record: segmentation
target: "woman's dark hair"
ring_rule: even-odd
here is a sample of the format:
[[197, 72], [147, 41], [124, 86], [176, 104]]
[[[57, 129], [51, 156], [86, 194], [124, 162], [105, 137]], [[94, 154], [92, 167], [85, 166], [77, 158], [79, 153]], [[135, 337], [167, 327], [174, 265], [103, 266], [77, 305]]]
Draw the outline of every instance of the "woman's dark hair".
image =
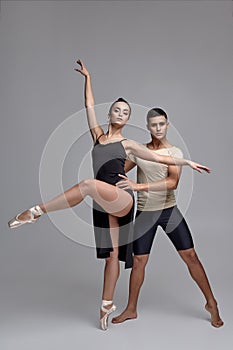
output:
[[147, 123], [149, 123], [149, 119], [157, 116], [164, 116], [167, 121], [168, 119], [166, 112], [163, 109], [159, 108], [153, 108], [149, 110], [147, 114]]
[[129, 117], [131, 113], [131, 108], [129, 104], [124, 98], [120, 97], [115, 101], [114, 101], [110, 107], [109, 112], [110, 114], [115, 103], [119, 102], [123, 102], [127, 104], [129, 108]]

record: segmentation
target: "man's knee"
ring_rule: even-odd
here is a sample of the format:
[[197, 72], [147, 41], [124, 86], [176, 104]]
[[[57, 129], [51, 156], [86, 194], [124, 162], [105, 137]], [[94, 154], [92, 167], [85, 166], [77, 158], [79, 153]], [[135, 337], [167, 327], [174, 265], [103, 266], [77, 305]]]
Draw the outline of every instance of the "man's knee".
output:
[[134, 269], [141, 269], [145, 268], [146, 265], [148, 261], [149, 257], [149, 255], [134, 255], [134, 259], [133, 266]]
[[179, 252], [183, 260], [188, 264], [195, 264], [199, 263], [199, 260], [197, 255], [194, 249], [192, 248], [190, 249], [184, 250]]

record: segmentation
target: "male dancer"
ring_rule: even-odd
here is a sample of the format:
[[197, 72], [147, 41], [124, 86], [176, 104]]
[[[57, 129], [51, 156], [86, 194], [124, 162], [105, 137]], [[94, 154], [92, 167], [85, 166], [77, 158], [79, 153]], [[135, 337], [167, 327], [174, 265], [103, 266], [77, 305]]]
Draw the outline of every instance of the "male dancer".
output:
[[[211, 289], [207, 276], [194, 248], [192, 237], [186, 222], [176, 205], [174, 191], [177, 187], [181, 172], [181, 167], [172, 165], [172, 166], [149, 162], [133, 156], [126, 163], [126, 171], [128, 171], [137, 165], [137, 183], [122, 175], [122, 181], [116, 185], [122, 188], [130, 188], [138, 193], [137, 211], [135, 223], [134, 235], [134, 264], [130, 276], [129, 295], [127, 307], [119, 316], [112, 319], [112, 323], [121, 323], [128, 319], [132, 319], [137, 318], [137, 305], [140, 290], [144, 280], [146, 266], [155, 234], [158, 226], [162, 227], [177, 250], [180, 256], [186, 264], [191, 276], [200, 288], [206, 300], [205, 308], [211, 315], [211, 324], [218, 328], [222, 326], [223, 322], [220, 317], [216, 300]], [[160, 154], [169, 155], [176, 157], [182, 157], [182, 152], [176, 147], [171, 145], [167, 139], [167, 130], [169, 125], [166, 112], [159, 108], [152, 108], [147, 115], [147, 127], [151, 134], [151, 141], [144, 146]]]

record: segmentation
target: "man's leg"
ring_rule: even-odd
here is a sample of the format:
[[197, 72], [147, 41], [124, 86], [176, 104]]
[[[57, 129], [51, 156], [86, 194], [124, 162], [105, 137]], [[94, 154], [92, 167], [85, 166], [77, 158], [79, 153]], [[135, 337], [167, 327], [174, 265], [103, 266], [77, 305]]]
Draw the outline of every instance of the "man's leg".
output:
[[185, 219], [184, 218], [177, 207], [166, 210], [166, 215], [164, 223], [167, 221], [167, 223], [164, 227], [168, 236], [174, 245], [178, 252], [181, 257], [187, 266], [191, 276], [197, 284], [201, 290], [206, 300], [206, 310], [210, 312], [211, 316], [211, 324], [215, 327], [220, 327], [224, 324], [220, 317], [216, 300], [211, 289], [207, 276], [203, 267], [195, 251], [191, 233]]
[[211, 289], [207, 276], [203, 267], [196, 253], [194, 248], [185, 250], [179, 250], [178, 252], [181, 257], [186, 264], [190, 273], [190, 274], [193, 279], [197, 284], [201, 290], [207, 302], [205, 306], [206, 310], [211, 313], [211, 324], [215, 327], [220, 327], [224, 324], [220, 317], [218, 309], [216, 300]]
[[146, 255], [135, 255], [134, 258], [134, 262], [132, 270], [131, 269], [129, 288], [129, 294], [128, 303], [125, 310], [118, 316], [112, 319], [112, 323], [121, 323], [129, 319], [133, 319], [137, 318], [137, 307], [138, 299], [141, 287], [143, 283], [145, 275], [145, 268], [149, 258], [149, 254], [144, 254]]

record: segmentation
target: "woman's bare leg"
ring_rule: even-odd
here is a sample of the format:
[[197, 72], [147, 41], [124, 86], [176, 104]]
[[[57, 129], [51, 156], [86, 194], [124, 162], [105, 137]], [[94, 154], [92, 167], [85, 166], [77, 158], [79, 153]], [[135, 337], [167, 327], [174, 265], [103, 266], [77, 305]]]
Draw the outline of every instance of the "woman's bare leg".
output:
[[[102, 297], [102, 300], [109, 300], [107, 301], [113, 300], [114, 293], [116, 284], [119, 277], [120, 272], [118, 256], [118, 249], [119, 233], [119, 229], [118, 218], [111, 215], [109, 215], [109, 219], [110, 233], [112, 242], [113, 250], [114, 251], [110, 252], [110, 257], [105, 259], [104, 281]], [[104, 317], [105, 311], [104, 313], [101, 309], [100, 312], [100, 318]], [[110, 305], [106, 306], [107, 309], [111, 309], [112, 305], [111, 303]]]
[[[48, 202], [39, 204], [40, 207], [44, 213], [55, 211], [75, 206], [78, 204], [88, 195], [94, 199], [105, 211], [118, 217], [124, 216], [128, 213], [132, 206], [133, 202], [132, 198], [129, 193], [117, 187], [98, 180], [92, 179], [87, 179], [72, 187], [63, 193], [54, 198]], [[30, 218], [29, 211], [25, 210], [19, 217], [20, 220], [25, 220]]]

